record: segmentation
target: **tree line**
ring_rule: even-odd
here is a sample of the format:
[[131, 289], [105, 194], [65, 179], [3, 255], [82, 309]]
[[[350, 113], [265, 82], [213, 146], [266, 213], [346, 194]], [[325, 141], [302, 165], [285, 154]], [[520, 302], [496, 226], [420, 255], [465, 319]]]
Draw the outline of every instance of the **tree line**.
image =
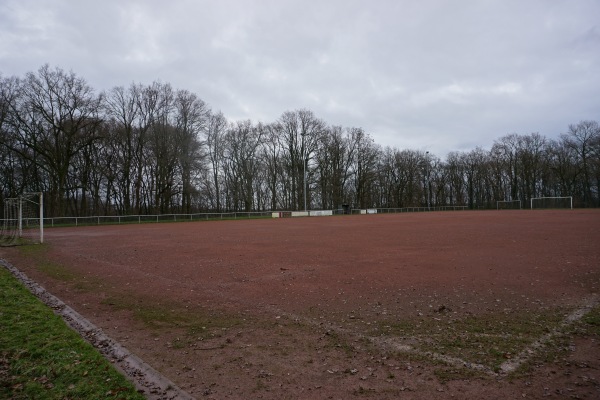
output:
[[231, 122], [219, 111], [214, 111], [193, 92], [173, 88], [169, 83], [133, 84], [98, 93], [81, 76], [45, 65], [23, 77], [0, 77], [0, 202], [25, 192], [45, 192], [47, 216], [74, 216], [272, 210], [335, 209], [346, 203], [355, 208], [466, 205], [470, 208], [495, 208], [498, 200], [519, 200], [526, 202], [534, 196], [573, 196], [575, 207], [598, 207], [600, 179], [600, 127], [597, 121], [582, 121], [572, 125], [555, 141], [536, 133], [507, 135], [496, 140], [489, 150], [478, 147], [470, 151], [449, 153], [444, 160], [426, 151], [379, 146], [363, 128], [329, 125], [308, 109], [286, 111], [275, 121], [266, 123], [243, 120]]

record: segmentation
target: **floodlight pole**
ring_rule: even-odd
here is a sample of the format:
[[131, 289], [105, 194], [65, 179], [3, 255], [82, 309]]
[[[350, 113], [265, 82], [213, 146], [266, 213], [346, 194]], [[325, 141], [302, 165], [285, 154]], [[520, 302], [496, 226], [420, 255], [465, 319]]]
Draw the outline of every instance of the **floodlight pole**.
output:
[[22, 220], [23, 209], [22, 211], [23, 205], [23, 197], [19, 195], [18, 200], [18, 219], [17, 221], [18, 237], [21, 238], [23, 234], [22, 231], [23, 227]]
[[428, 210], [429, 210], [430, 206], [430, 196], [429, 177], [429, 151], [426, 151], [426, 188], [425, 192], [426, 198], [426, 202]]
[[304, 210], [306, 213], [307, 209], [307, 199], [306, 188], [307, 190], [306, 183], [306, 160], [305, 139], [306, 133], [302, 132], [304, 133], [301, 133], [302, 139], [302, 147], [303, 169], [303, 183], [304, 205]]
[[40, 224], [40, 243], [44, 243], [44, 217], [43, 196], [43, 192], [40, 192], [39, 197], [39, 204]]

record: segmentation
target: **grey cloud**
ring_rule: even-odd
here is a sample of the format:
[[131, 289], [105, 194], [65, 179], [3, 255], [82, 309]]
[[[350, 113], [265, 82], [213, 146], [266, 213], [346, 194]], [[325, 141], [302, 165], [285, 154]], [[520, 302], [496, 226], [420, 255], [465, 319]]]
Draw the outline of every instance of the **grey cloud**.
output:
[[595, 0], [569, 1], [400, 1], [226, 1], [220, 2], [175, 0], [168, 3], [160, 1], [76, 1], [8, 0], [0, 12], [0, 47], [2, 75], [21, 75], [47, 62], [79, 73], [99, 90], [118, 85], [159, 80], [195, 92], [215, 110], [222, 110], [228, 118], [271, 122], [287, 110], [307, 108], [330, 124], [362, 127], [382, 145], [428, 149], [441, 155], [454, 150], [467, 150], [476, 146], [488, 147], [503, 134], [539, 132], [553, 138], [581, 119], [598, 119], [600, 79], [600, 35], [596, 16], [600, 14], [600, 4]]

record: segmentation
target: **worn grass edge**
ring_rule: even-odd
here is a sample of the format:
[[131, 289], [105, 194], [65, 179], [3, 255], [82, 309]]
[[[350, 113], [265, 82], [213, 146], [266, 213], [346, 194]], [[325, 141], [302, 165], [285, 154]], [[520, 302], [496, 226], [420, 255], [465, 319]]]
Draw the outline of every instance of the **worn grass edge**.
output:
[[34, 295], [7, 268], [0, 268], [0, 285], [7, 290], [0, 297], [6, 299], [6, 303], [0, 306], [0, 317], [7, 325], [0, 327], [0, 397], [6, 395], [14, 399], [37, 398], [81, 398], [90, 396], [112, 398], [143, 399], [143, 396], [126, 377], [76, 332], [70, 329], [61, 317], [57, 315]]
[[150, 366], [108, 336], [100, 329], [28, 277], [22, 272], [4, 259], [0, 259], [0, 266], [6, 269], [19, 281], [37, 298], [53, 310], [56, 314], [60, 315], [67, 325], [95, 348], [140, 391], [149, 399], [169, 399], [174, 398], [186, 400], [193, 400], [194, 398]]

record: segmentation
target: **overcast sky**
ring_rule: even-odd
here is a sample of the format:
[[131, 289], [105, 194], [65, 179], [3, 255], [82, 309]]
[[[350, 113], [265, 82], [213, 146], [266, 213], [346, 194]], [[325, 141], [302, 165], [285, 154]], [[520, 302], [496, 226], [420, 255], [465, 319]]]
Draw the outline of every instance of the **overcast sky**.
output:
[[442, 157], [451, 151], [467, 151], [479, 146], [489, 149], [495, 140], [509, 133], [527, 134], [537, 132], [551, 139], [568, 130], [568, 125], [586, 119], [600, 121], [600, 1], [596, 0], [414, 0], [314, 0], [197, 1], [193, 0], [0, 0], [0, 73], [4, 76], [21, 76], [46, 64], [77, 73], [98, 91], [118, 86], [159, 81], [194, 92], [214, 110], [221, 110], [229, 120], [275, 121], [286, 111], [308, 108], [329, 124], [363, 128], [379, 145], [433, 152]]

